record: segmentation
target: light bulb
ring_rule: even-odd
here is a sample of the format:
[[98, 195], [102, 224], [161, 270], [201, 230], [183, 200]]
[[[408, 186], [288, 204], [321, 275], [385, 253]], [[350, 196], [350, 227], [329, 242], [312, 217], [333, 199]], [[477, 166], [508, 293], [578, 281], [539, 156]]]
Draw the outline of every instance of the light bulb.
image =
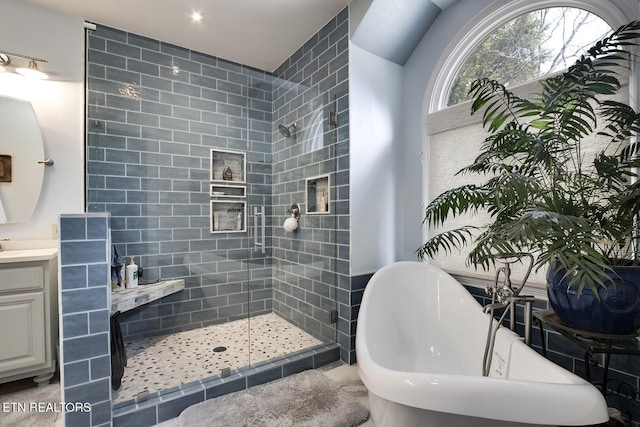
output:
[[49, 77], [47, 74], [39, 70], [35, 61], [30, 60], [27, 68], [22, 67], [16, 68], [16, 72], [26, 77], [37, 79], [48, 79]]

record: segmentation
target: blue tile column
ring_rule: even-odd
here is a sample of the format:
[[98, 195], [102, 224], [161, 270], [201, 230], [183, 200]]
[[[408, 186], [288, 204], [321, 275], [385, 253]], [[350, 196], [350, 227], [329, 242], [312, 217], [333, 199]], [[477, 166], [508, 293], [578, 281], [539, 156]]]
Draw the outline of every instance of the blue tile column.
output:
[[74, 215], [61, 215], [59, 224], [60, 236], [60, 288], [59, 292], [61, 336], [61, 380], [65, 410], [64, 419], [66, 427], [112, 426], [112, 413], [110, 378], [110, 342], [109, 337], [110, 315], [110, 217], [108, 213], [91, 213]]

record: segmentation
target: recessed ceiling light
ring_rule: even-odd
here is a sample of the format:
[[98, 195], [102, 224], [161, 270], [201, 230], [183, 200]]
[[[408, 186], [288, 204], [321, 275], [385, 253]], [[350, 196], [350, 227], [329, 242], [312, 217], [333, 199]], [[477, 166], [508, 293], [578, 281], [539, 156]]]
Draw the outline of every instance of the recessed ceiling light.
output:
[[194, 12], [191, 14], [191, 18], [193, 22], [199, 22], [201, 21], [203, 17], [201, 13], [199, 12]]

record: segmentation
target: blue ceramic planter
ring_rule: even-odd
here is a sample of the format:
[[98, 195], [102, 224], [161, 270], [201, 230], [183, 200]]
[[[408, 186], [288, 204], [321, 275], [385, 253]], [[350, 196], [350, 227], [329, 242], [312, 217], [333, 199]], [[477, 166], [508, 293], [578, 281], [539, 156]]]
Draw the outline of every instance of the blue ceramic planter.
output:
[[579, 298], [577, 296], [577, 286], [567, 289], [570, 278], [564, 278], [565, 270], [553, 272], [554, 268], [550, 266], [547, 275], [547, 291], [551, 307], [564, 324], [572, 328], [590, 332], [614, 335], [627, 335], [635, 333], [640, 327], [640, 266], [634, 266], [614, 267], [615, 278], [605, 289], [599, 288], [600, 302], [589, 287], [585, 287]]

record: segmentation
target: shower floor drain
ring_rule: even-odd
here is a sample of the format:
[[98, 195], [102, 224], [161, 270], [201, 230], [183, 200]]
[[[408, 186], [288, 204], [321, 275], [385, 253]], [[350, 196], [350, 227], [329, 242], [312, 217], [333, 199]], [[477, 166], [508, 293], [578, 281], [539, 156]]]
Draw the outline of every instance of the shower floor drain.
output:
[[213, 349], [213, 352], [217, 353], [226, 351], [227, 349], [227, 347], [223, 346], [218, 346]]

